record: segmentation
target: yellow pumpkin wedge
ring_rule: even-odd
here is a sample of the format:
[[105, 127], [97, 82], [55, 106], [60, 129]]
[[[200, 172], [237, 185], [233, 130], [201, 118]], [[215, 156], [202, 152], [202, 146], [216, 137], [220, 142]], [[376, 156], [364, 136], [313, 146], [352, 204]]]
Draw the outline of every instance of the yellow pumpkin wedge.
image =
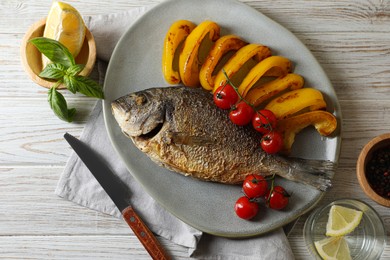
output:
[[283, 119], [288, 117], [304, 109], [309, 108], [310, 111], [318, 110], [326, 108], [326, 104], [320, 91], [313, 88], [300, 88], [302, 89], [293, 90], [285, 93], [280, 96], [275, 98], [268, 103], [265, 107], [265, 109], [271, 110], [275, 115], [277, 119]]
[[258, 106], [267, 100], [287, 89], [294, 90], [302, 88], [304, 84], [304, 80], [303, 77], [297, 74], [290, 73], [286, 75], [271, 81], [259, 86], [254, 87], [250, 89], [245, 97], [247, 101], [256, 107]]
[[215, 78], [213, 92], [217, 90], [219, 86], [225, 85], [227, 81], [226, 77], [223, 71], [224, 70], [227, 76], [230, 78], [239, 71], [246, 62], [252, 58], [254, 58], [258, 61], [260, 61], [270, 56], [271, 56], [271, 50], [267, 47], [262, 45], [256, 44], [248, 44], [237, 51], [227, 62], [223, 67], [223, 69], [218, 72]]
[[219, 38], [220, 33], [220, 29], [219, 25], [212, 21], [204, 21], [194, 28], [190, 34], [187, 37], [184, 43], [182, 51], [179, 57], [179, 71], [180, 77], [182, 81], [185, 86], [195, 87], [199, 85], [199, 73], [200, 65], [198, 57], [199, 52], [199, 48], [204, 38], [209, 35], [210, 40], [215, 41]]
[[190, 33], [196, 26], [195, 24], [189, 21], [185, 20], [178, 20], [171, 25], [165, 37], [164, 42], [162, 60], [162, 69], [165, 80], [170, 84], [177, 84], [181, 82], [179, 72], [174, 70], [174, 66], [173, 65], [175, 54], [179, 45], [185, 40]]
[[235, 35], [227, 35], [223, 36], [217, 40], [211, 49], [205, 61], [200, 70], [199, 76], [200, 82], [203, 88], [207, 90], [212, 90], [214, 87], [214, 83], [215, 77], [213, 74], [215, 68], [220, 61], [223, 56], [230, 51], [236, 51], [248, 44], [239, 37]]
[[269, 70], [273, 69], [273, 76], [282, 76], [288, 74], [291, 70], [291, 64], [290, 60], [284, 57], [280, 56], [271, 56], [261, 61], [253, 67], [245, 77], [242, 82], [238, 88], [238, 91], [244, 98], [248, 92], [260, 78], [266, 74]]
[[297, 134], [303, 129], [311, 125], [315, 127], [319, 134], [323, 136], [328, 136], [336, 130], [337, 126], [337, 121], [336, 117], [332, 114], [328, 112], [320, 110], [308, 112], [287, 118], [286, 119], [278, 120], [277, 125], [278, 131], [282, 134], [283, 138], [283, 144], [282, 153], [289, 154], [295, 139], [296, 134]]

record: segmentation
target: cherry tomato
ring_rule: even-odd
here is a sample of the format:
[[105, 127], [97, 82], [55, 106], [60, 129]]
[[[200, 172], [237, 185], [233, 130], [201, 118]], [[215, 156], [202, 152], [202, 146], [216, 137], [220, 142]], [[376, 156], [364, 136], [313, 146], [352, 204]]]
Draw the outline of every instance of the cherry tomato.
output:
[[283, 145], [283, 141], [282, 136], [279, 132], [273, 131], [269, 133], [263, 136], [263, 137], [261, 140], [261, 146], [264, 151], [269, 154], [274, 154], [280, 151]]
[[223, 109], [229, 109], [237, 102], [239, 97], [238, 95], [234, 89], [230, 84], [225, 84], [227, 85], [220, 86], [214, 93], [213, 99], [215, 104], [220, 108]]
[[244, 196], [242, 197], [241, 197], [237, 200], [234, 208], [237, 215], [241, 218], [246, 219], [248, 220], [252, 218], [257, 214], [259, 210], [259, 206], [258, 203], [255, 202], [250, 200], [248, 197]]
[[255, 113], [252, 119], [252, 124], [255, 129], [259, 132], [263, 134], [267, 134], [271, 132], [272, 130], [276, 128], [277, 120], [273, 112], [269, 110], [265, 109], [261, 110], [260, 110]]
[[230, 120], [235, 124], [238, 125], [242, 126], [248, 124], [252, 119], [253, 115], [255, 112], [253, 108], [244, 101], [239, 101], [230, 112], [229, 115]]
[[246, 196], [250, 198], [256, 198], [264, 196], [267, 191], [268, 186], [267, 182], [263, 176], [256, 174], [251, 174], [246, 177], [243, 183], [243, 190]]
[[283, 209], [288, 205], [290, 196], [283, 187], [279, 186], [274, 186], [272, 190], [270, 191], [266, 197], [267, 204], [269, 208], [277, 210], [279, 210]]

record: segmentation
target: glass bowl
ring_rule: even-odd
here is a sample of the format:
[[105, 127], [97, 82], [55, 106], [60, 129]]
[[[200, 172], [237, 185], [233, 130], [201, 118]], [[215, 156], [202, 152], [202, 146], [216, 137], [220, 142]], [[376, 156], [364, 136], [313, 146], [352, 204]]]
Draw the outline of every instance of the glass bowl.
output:
[[317, 259], [321, 259], [315, 247], [314, 242], [326, 238], [326, 226], [330, 209], [334, 205], [338, 205], [362, 211], [363, 215], [362, 219], [358, 227], [354, 231], [344, 236], [348, 243], [352, 259], [369, 260], [379, 259], [385, 247], [387, 237], [383, 221], [372, 207], [361, 201], [349, 199], [340, 199], [313, 211], [307, 219], [304, 226], [304, 236], [307, 247], [313, 256]]

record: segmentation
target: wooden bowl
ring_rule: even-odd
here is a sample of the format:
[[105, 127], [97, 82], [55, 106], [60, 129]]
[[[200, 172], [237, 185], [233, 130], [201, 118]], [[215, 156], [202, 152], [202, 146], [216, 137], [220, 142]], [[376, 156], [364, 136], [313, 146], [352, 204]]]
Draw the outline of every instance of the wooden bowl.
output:
[[385, 198], [381, 196], [373, 189], [368, 181], [366, 174], [366, 170], [367, 164], [373, 157], [373, 153], [379, 149], [389, 146], [390, 148], [390, 133], [386, 133], [378, 136], [374, 138], [365, 145], [360, 154], [357, 161], [357, 176], [359, 183], [366, 195], [376, 202], [386, 207], [390, 207], [390, 199]]
[[[22, 64], [25, 70], [32, 80], [36, 83], [43, 87], [50, 88], [54, 85], [55, 82], [42, 78], [38, 76], [42, 69], [42, 54], [38, 50], [29, 40], [34, 38], [43, 36], [43, 32], [45, 27], [46, 17], [31, 26], [25, 35], [22, 41], [21, 50], [21, 54]], [[75, 59], [77, 64], [84, 64], [85, 68], [81, 71], [79, 75], [88, 76], [91, 72], [94, 66], [96, 59], [96, 44], [93, 36], [90, 31], [86, 28], [86, 34], [84, 42], [79, 54]], [[62, 89], [66, 86], [61, 85], [58, 88]]]

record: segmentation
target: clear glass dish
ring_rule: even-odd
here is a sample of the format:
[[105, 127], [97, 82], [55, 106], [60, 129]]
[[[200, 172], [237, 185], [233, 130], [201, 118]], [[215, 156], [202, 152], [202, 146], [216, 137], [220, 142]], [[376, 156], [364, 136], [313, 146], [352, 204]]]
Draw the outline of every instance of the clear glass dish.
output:
[[384, 224], [381, 218], [373, 208], [362, 201], [349, 199], [340, 199], [313, 211], [307, 219], [305, 223], [303, 232], [306, 244], [312, 255], [317, 259], [321, 259], [314, 245], [314, 242], [326, 238], [326, 226], [330, 209], [332, 205], [339, 205], [362, 211], [364, 212], [360, 225], [353, 231], [345, 236], [349, 246], [352, 259], [369, 260], [379, 259], [385, 247], [387, 238]]

